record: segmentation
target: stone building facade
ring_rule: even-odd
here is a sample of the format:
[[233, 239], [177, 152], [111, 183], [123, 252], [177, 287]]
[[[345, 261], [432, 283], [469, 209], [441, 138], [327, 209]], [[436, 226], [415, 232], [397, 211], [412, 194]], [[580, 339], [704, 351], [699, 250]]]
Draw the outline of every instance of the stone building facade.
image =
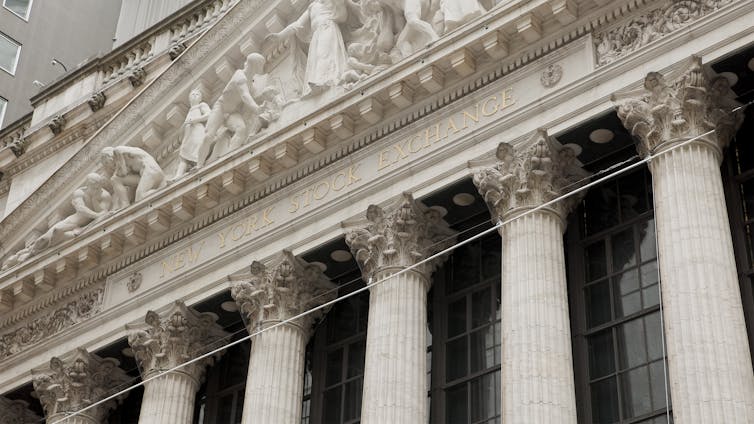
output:
[[151, 423], [747, 423], [754, 421], [754, 378], [750, 348], [754, 326], [751, 209], [754, 205], [754, 117], [747, 104], [754, 100], [754, 3], [744, 0], [540, 0], [468, 1], [208, 0], [184, 9], [101, 62], [81, 69], [39, 101], [26, 127], [0, 133], [0, 203], [5, 211], [0, 226], [0, 422]]

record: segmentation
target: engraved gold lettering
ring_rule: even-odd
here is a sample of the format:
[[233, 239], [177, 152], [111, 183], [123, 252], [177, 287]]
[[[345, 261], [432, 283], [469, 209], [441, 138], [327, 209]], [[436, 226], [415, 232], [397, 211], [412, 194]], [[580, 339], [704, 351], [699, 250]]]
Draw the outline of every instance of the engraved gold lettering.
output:
[[478, 102], [475, 106], [475, 110], [473, 114], [470, 112], [464, 110], [462, 113], [463, 121], [463, 126], [462, 130], [468, 128], [468, 121], [469, 119], [475, 123], [479, 123], [479, 104]]
[[384, 150], [379, 153], [378, 160], [378, 171], [383, 169], [391, 165], [393, 163], [392, 162], [389, 158], [388, 160], [390, 151], [388, 150]]
[[267, 208], [263, 211], [263, 215], [262, 218], [264, 222], [264, 223], [263, 227], [267, 227], [269, 225], [274, 223], [274, 220], [269, 217], [270, 214], [272, 214], [274, 206], [272, 206]]
[[296, 194], [297, 195], [292, 196], [290, 202], [291, 202], [291, 206], [288, 210], [289, 213], [294, 213], [299, 209], [300, 195]]
[[[345, 171], [340, 171], [342, 172], [337, 173], [333, 179], [332, 184], [332, 190], [336, 192], [337, 192], [341, 190], [346, 187], [346, 175]], [[342, 178], [342, 184], [338, 184], [339, 178]]]
[[[484, 101], [482, 108], [482, 112], [483, 116], [488, 117], [493, 115], [498, 112], [499, 106], [497, 102], [497, 96], [492, 96]], [[490, 105], [494, 106], [494, 109], [490, 109]]]
[[450, 134], [452, 130], [452, 134], [459, 132], [459, 130], [456, 125], [453, 119], [453, 117], [449, 117], [447, 121], [447, 133]]
[[[320, 181], [315, 187], [313, 191], [314, 199], [316, 200], [320, 200], [324, 198], [329, 192], [330, 188], [330, 185], [328, 181]], [[323, 191], [319, 189], [323, 187], [324, 187], [324, 193]]]
[[393, 145], [393, 148], [397, 151], [399, 156], [398, 157], [395, 161], [396, 162], [397, 162], [408, 157], [407, 153], [403, 150], [403, 147], [399, 144], [397, 143]]
[[[425, 146], [429, 147], [430, 141], [434, 142], [438, 142], [442, 139], [440, 131], [440, 124], [436, 124], [436, 125], [429, 127], [425, 130], [425, 137], [426, 141]], [[434, 128], [434, 133], [431, 132], [432, 128]], [[419, 151], [414, 152], [410, 153], [415, 153]], [[434, 138], [434, 140], [431, 139]]]
[[162, 267], [162, 272], [160, 276], [160, 278], [164, 277], [167, 272], [168, 274], [173, 272], [173, 270], [170, 265], [169, 260], [167, 261], [163, 260], [161, 261]]
[[236, 241], [240, 239], [244, 236], [245, 232], [245, 227], [244, 223], [241, 223], [234, 225], [231, 230], [231, 240]]
[[498, 109], [502, 110], [515, 104], [516, 102], [512, 95], [512, 88], [507, 88], [502, 91], [502, 98], [500, 106], [500, 108]]
[[360, 163], [356, 163], [358, 164], [353, 165], [348, 168], [348, 181], [347, 185], [349, 186], [362, 180], [356, 174], [357, 169], [360, 165]]
[[227, 236], [230, 231], [231, 230], [226, 231], [224, 234], [222, 230], [221, 231], [217, 233], [219, 238], [220, 245], [219, 248], [224, 248], [226, 239]]
[[189, 260], [191, 264], [195, 264], [197, 260], [201, 250], [204, 245], [205, 241], [203, 240], [195, 250], [193, 246], [189, 247], [188, 251], [189, 255]]
[[246, 236], [251, 235], [253, 231], [257, 231], [257, 224], [258, 218], [257, 214], [255, 214], [246, 219], [246, 230], [243, 236]]

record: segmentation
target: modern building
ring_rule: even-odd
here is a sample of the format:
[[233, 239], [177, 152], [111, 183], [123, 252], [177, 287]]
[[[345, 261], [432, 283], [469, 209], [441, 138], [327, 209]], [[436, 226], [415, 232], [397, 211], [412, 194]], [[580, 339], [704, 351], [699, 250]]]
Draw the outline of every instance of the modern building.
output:
[[33, 99], [34, 111], [24, 125], [0, 131], [0, 209], [0, 422], [122, 423], [747, 423], [754, 422], [754, 378], [750, 346], [754, 338], [752, 211], [754, 207], [754, 115], [748, 104], [754, 100], [754, 2], [743, 0], [546, 0], [466, 1], [209, 0], [189, 3], [102, 57], [67, 74]]
[[41, 0], [3, 0], [0, 10], [0, 128], [4, 128], [34, 110], [28, 100], [49, 85], [87, 60], [111, 50], [121, 1], [76, 0], [64, 2]]

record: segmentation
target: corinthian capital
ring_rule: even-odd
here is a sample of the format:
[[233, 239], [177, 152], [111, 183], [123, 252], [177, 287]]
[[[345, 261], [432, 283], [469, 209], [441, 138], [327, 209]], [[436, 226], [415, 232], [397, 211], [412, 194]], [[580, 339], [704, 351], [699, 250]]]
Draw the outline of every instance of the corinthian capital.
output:
[[0, 415], [0, 423], [7, 424], [36, 424], [40, 422], [41, 418], [28, 409], [28, 405], [25, 401], [19, 400], [10, 400], [0, 396], [0, 411], [2, 411], [2, 415]]
[[[296, 257], [290, 251], [283, 251], [267, 265], [255, 260], [251, 265], [249, 273], [231, 276], [231, 294], [238, 305], [241, 312], [248, 319], [247, 324], [250, 332], [268, 321], [280, 321], [288, 319], [335, 298], [337, 294], [337, 286], [328, 280], [319, 267]], [[316, 319], [320, 318], [325, 311], [319, 310], [295, 321], [305, 332], [309, 330]]]
[[[153, 311], [148, 311], [144, 323], [127, 326], [129, 343], [143, 376], [147, 378], [153, 373], [171, 369], [189, 360], [204, 354], [226, 343], [228, 334], [216, 323], [218, 316], [210, 312], [200, 313], [181, 302], [174, 302], [169, 309], [160, 314]], [[222, 353], [217, 354], [183, 367], [179, 370], [200, 381], [206, 366], [212, 364]]]
[[[700, 57], [693, 57], [684, 68], [667, 77], [657, 72], [650, 72], [645, 78], [643, 90], [631, 93], [613, 96], [618, 115], [624, 125], [640, 142], [638, 149], [643, 156], [655, 151], [661, 147], [668, 147], [674, 143], [684, 141], [694, 137], [699, 137], [699, 142], [710, 146], [720, 151], [727, 145], [744, 119], [742, 110], [732, 111], [741, 105], [736, 101], [727, 79], [703, 70]], [[712, 134], [705, 134], [712, 130]]]
[[[50, 361], [49, 366], [41, 369], [32, 370], [33, 382], [34, 389], [45, 411], [48, 421], [52, 421], [63, 418], [70, 413], [78, 411], [117, 392], [120, 387], [130, 379], [124, 371], [118, 368], [119, 362], [112, 358], [101, 358], [82, 349], [78, 349], [69, 356], [64, 358], [53, 357]], [[110, 410], [116, 407], [128, 394], [124, 394], [118, 398], [112, 399], [81, 414], [96, 422], [104, 422]]]
[[[437, 210], [428, 208], [405, 192], [398, 201], [384, 209], [375, 205], [370, 205], [367, 210], [366, 219], [346, 224], [346, 241], [361, 269], [366, 280], [382, 270], [393, 268], [404, 268], [415, 264], [454, 244], [456, 233], [448, 225]], [[428, 277], [434, 269], [441, 264], [443, 260], [434, 260], [419, 266], [415, 269]]]
[[[578, 151], [576, 147], [571, 145], [561, 146], [543, 131], [539, 130], [525, 143], [514, 148], [511, 144], [501, 143], [496, 151], [497, 161], [493, 166], [477, 169], [473, 175], [473, 182], [486, 202], [494, 219], [503, 220], [512, 213], [536, 207], [553, 200], [564, 194], [569, 186], [578, 187], [578, 182], [587, 177], [588, 173], [580, 167], [576, 157]], [[558, 202], [547, 208], [563, 219], [581, 197], [575, 195]]]

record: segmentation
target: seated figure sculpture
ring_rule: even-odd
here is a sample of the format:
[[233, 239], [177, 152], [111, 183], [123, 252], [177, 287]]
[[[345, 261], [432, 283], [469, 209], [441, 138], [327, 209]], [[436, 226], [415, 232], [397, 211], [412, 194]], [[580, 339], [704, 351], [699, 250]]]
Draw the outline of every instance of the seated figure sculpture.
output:
[[198, 153], [197, 167], [201, 167], [210, 156], [218, 157], [243, 145], [246, 141], [247, 137], [256, 133], [267, 126], [272, 121], [277, 119], [281, 105], [278, 89], [270, 86], [261, 87], [267, 83], [267, 75], [263, 72], [266, 61], [263, 56], [257, 53], [251, 53], [246, 59], [244, 68], [235, 72], [212, 107], [207, 121], [204, 139]]
[[140, 148], [129, 146], [105, 147], [100, 154], [103, 167], [110, 178], [113, 190], [113, 210], [119, 210], [141, 200], [153, 192], [166, 186], [167, 182], [164, 173], [159, 165], [150, 154]]
[[111, 195], [106, 189], [108, 179], [97, 173], [91, 173], [87, 175], [85, 184], [73, 192], [71, 203], [75, 212], [52, 226], [48, 231], [35, 240], [30, 250], [30, 254], [35, 254], [43, 249], [57, 244], [63, 241], [73, 238], [79, 234], [89, 225], [105, 217], [111, 209], [112, 203]]

